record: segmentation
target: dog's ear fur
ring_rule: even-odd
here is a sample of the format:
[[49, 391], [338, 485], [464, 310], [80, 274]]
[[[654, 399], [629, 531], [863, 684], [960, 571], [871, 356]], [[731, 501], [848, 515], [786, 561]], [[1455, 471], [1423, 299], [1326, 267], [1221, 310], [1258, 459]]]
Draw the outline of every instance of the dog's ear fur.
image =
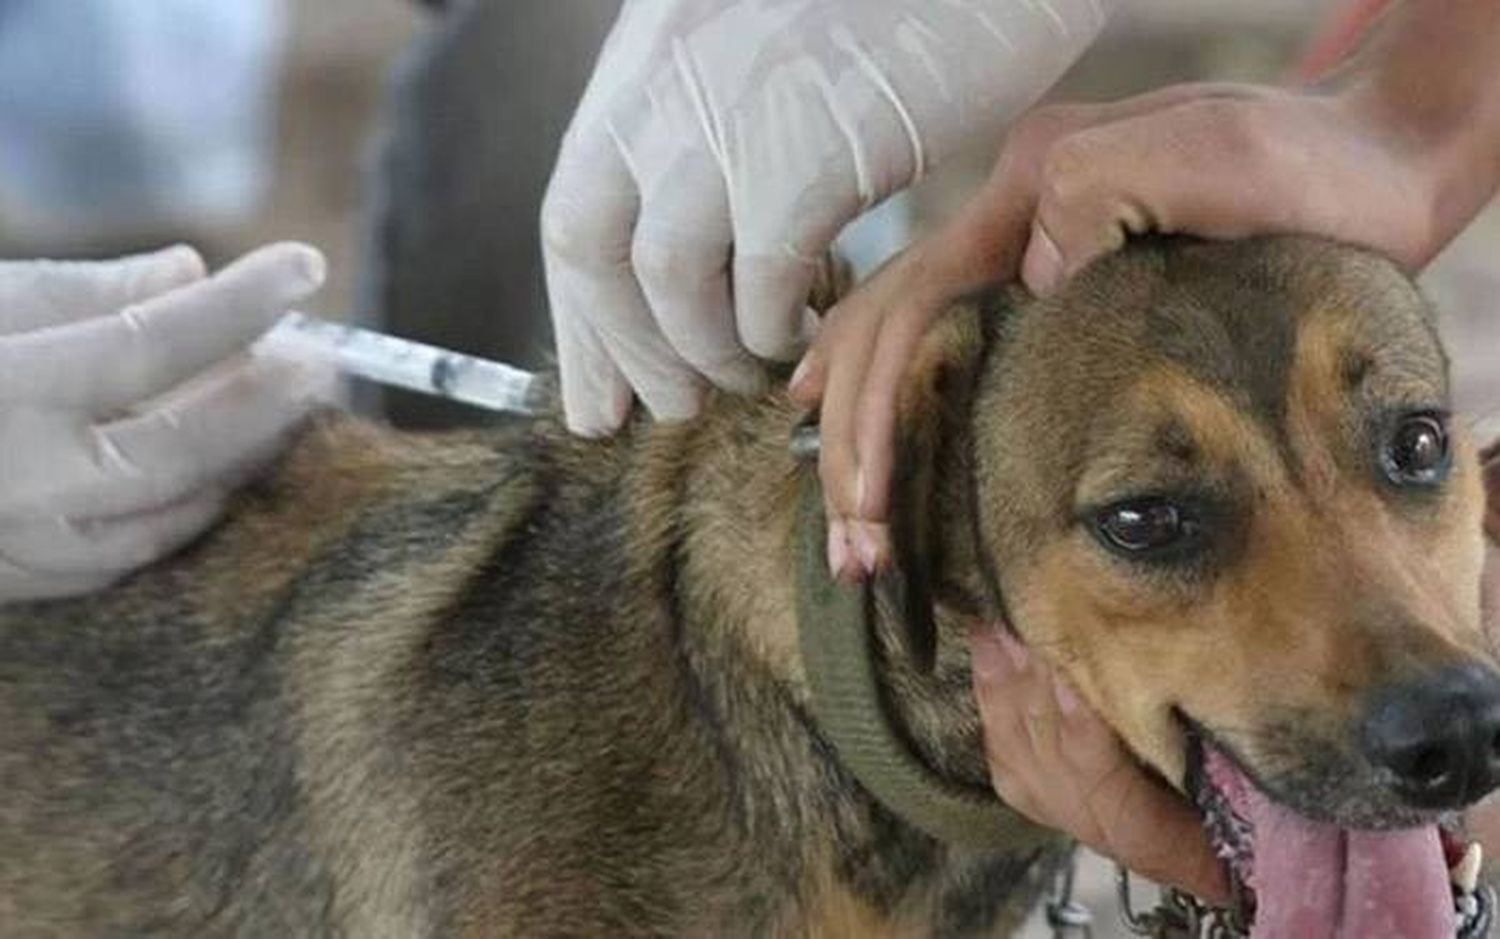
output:
[[937, 641], [933, 612], [941, 587], [939, 579], [945, 566], [963, 560], [944, 556], [953, 540], [942, 536], [941, 525], [961, 522], [966, 506], [952, 504], [955, 486], [945, 484], [967, 476], [971, 390], [975, 387], [984, 343], [975, 304], [962, 304], [940, 318], [924, 337], [907, 370], [897, 397], [897, 449], [890, 504], [890, 528], [895, 566], [876, 583], [884, 621], [897, 623], [893, 639], [920, 670], [931, 670]]

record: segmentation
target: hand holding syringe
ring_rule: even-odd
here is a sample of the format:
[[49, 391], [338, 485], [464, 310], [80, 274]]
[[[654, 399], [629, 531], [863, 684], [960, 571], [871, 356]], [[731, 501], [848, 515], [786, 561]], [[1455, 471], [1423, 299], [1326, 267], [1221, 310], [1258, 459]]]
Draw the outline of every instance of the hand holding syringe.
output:
[[514, 367], [420, 343], [292, 312], [285, 315], [257, 344], [255, 349], [299, 360], [326, 364], [345, 374], [436, 396], [443, 397], [491, 410], [534, 415], [542, 409], [541, 395], [534, 374]]
[[[257, 344], [255, 349], [301, 361], [319, 362], [336, 368], [340, 373], [462, 402], [488, 410], [533, 416], [543, 411], [542, 393], [536, 375], [508, 365], [364, 329], [343, 325], [294, 312], [286, 314]], [[817, 460], [820, 434], [814, 422], [797, 426], [789, 443], [792, 454], [802, 460]]]

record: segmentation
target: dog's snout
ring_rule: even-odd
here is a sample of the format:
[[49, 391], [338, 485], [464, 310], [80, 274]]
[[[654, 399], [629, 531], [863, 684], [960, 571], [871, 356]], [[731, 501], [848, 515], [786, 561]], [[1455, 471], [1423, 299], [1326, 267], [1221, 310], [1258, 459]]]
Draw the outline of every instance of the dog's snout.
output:
[[1372, 700], [1363, 722], [1363, 744], [1368, 759], [1391, 774], [1393, 789], [1413, 806], [1430, 809], [1457, 809], [1472, 803], [1500, 784], [1500, 675], [1485, 666], [1469, 665], [1446, 668], [1419, 681], [1382, 689]]

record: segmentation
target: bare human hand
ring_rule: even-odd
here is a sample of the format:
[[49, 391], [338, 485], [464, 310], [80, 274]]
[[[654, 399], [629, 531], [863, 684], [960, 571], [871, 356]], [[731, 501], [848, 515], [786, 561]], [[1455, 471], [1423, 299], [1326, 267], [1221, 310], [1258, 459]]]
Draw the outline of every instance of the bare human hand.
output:
[[1038, 108], [1013, 126], [989, 181], [953, 221], [903, 254], [835, 308], [794, 376], [791, 391], [805, 406], [821, 405], [821, 470], [829, 518], [829, 564], [840, 577], [856, 578], [884, 564], [889, 554], [887, 515], [898, 382], [923, 332], [950, 299], [986, 283], [1021, 278], [1034, 292], [1049, 293], [1087, 262], [1122, 245], [1129, 235], [1151, 231], [1226, 238], [1273, 232], [1304, 232], [1364, 245], [1417, 270], [1466, 224], [1500, 184], [1500, 0], [1462, 0], [1431, 11], [1429, 2], [1412, 3], [1373, 66], [1350, 77], [1336, 94], [1239, 85], [1180, 85], [1113, 104]]
[[[1500, 185], [1500, 0], [1410, 0], [1391, 21], [1386, 43], [1331, 93], [1226, 85], [1183, 85], [1111, 104], [1042, 108], [1015, 123], [988, 182], [953, 221], [900, 256], [834, 309], [794, 375], [791, 392], [803, 405], [821, 407], [821, 473], [829, 522], [828, 563], [835, 574], [848, 580], [878, 569], [890, 556], [887, 517], [899, 382], [925, 330], [952, 298], [991, 282], [1021, 279], [1035, 292], [1048, 293], [1093, 259], [1122, 245], [1129, 235], [1151, 231], [1219, 238], [1297, 231], [1365, 245], [1416, 271], [1460, 231]], [[996, 790], [1017, 809], [1146, 875], [1213, 900], [1224, 900], [1228, 886], [1192, 806], [1133, 760], [1106, 725], [1018, 645], [984, 633], [973, 640], [974, 678]], [[1487, 616], [1500, 609], [1500, 578], [1493, 545], [1486, 580]]]
[[1181, 795], [1150, 774], [1126, 752], [1115, 734], [1044, 662], [1030, 655], [1023, 645], [996, 628], [971, 635], [975, 691], [980, 707], [993, 786], [1008, 805], [1036, 823], [1065, 832], [1091, 849], [1154, 881], [1182, 888], [1209, 902], [1226, 904], [1231, 896], [1224, 867], [1216, 856], [1196, 810]]
[[[1160, 883], [1181, 887], [1209, 902], [1227, 902], [1230, 887], [1196, 811], [1188, 801], [1133, 759], [1110, 728], [1053, 670], [998, 626], [971, 634], [974, 689], [982, 717], [985, 746], [994, 787], [1006, 803], [1036, 823], [1062, 831], [1098, 853]], [[1500, 651], [1500, 449], [1489, 449], [1484, 466], [1490, 505], [1485, 518], [1485, 562], [1482, 607], [1494, 647]], [[1500, 806], [1489, 800], [1466, 813], [1467, 828], [1484, 843], [1490, 857], [1500, 856]]]

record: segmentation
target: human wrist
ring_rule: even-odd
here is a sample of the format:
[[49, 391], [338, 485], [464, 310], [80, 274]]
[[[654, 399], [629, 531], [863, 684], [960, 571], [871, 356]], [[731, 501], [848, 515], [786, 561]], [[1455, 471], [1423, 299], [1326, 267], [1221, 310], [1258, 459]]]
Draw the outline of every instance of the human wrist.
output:
[[1341, 81], [1335, 95], [1340, 109], [1356, 122], [1363, 137], [1376, 143], [1405, 170], [1405, 182], [1425, 199], [1427, 240], [1418, 264], [1430, 259], [1475, 216], [1500, 187], [1500, 29], [1500, 0], [1417, 0], [1398, 9], [1373, 39], [1361, 64]]
[[1327, 102], [1337, 120], [1345, 124], [1353, 140], [1362, 141], [1375, 178], [1406, 203], [1407, 230], [1396, 259], [1415, 271], [1424, 266], [1446, 246], [1487, 203], [1500, 185], [1500, 95], [1493, 102], [1475, 101], [1470, 108], [1448, 108], [1439, 113], [1415, 96], [1394, 95], [1379, 81], [1357, 81], [1330, 95]]

